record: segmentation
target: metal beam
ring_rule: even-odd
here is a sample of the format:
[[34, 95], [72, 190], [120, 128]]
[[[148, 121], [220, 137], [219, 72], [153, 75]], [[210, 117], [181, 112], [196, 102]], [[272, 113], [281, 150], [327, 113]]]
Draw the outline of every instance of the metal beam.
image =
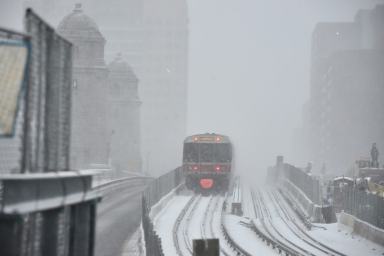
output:
[[80, 172], [60, 172], [52, 173], [24, 174], [17, 174], [0, 176], [0, 214], [22, 214], [48, 210], [96, 199], [101, 196], [97, 192], [92, 190], [92, 174], [88, 173], [84, 174]]

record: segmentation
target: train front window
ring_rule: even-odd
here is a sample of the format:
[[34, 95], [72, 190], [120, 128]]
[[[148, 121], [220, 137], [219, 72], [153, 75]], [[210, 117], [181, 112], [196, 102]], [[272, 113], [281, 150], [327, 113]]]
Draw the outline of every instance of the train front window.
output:
[[200, 144], [200, 162], [214, 162], [214, 145], [209, 143], [204, 143]]
[[184, 143], [183, 162], [192, 162], [196, 163], [199, 162], [206, 163], [219, 162], [224, 163], [231, 162], [232, 157], [231, 154], [231, 148], [230, 144], [223, 144], [201, 143]]
[[218, 162], [230, 162], [231, 160], [231, 148], [229, 144], [217, 144], [215, 148], [215, 161]]
[[199, 145], [195, 143], [186, 143], [185, 145], [184, 143], [184, 147], [183, 160], [185, 162], [199, 162]]

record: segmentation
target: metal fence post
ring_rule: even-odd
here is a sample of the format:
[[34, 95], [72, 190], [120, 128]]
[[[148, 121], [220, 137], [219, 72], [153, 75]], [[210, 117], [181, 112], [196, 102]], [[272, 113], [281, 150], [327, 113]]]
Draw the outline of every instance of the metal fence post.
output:
[[93, 249], [95, 233], [94, 226], [95, 207], [93, 203], [86, 202], [78, 205], [71, 206], [71, 218], [70, 241], [70, 245], [69, 249], [70, 251], [69, 256], [89, 256], [93, 255]]

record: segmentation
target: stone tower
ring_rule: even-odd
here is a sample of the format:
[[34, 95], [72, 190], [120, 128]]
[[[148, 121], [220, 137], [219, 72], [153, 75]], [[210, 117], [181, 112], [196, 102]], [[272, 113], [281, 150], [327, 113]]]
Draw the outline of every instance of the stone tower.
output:
[[141, 171], [141, 164], [142, 166], [140, 147], [140, 107], [141, 103], [138, 94], [138, 79], [130, 66], [123, 60], [120, 54], [109, 65], [110, 74], [109, 77], [109, 119], [111, 138], [111, 144], [110, 148], [111, 162], [112, 167], [118, 171], [129, 171], [136, 172]]
[[74, 58], [72, 108], [72, 119], [71, 158], [72, 168], [80, 169], [104, 166], [108, 163], [109, 149], [109, 136], [107, 124], [108, 72], [104, 59], [104, 49], [106, 41], [93, 20], [84, 13], [80, 4], [76, 4], [75, 10], [61, 21], [58, 27], [59, 33], [74, 44]]

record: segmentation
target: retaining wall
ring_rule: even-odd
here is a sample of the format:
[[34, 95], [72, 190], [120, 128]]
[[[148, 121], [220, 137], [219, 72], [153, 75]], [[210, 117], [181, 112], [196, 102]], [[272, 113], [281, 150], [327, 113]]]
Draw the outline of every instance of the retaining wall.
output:
[[300, 208], [301, 212], [303, 212], [309, 220], [310, 219], [312, 223], [313, 222], [324, 223], [324, 219], [322, 215], [322, 207], [313, 203], [297, 186], [285, 178], [281, 183], [280, 186], [283, 191], [287, 194], [289, 198], [296, 207]]
[[384, 230], [376, 227], [370, 224], [359, 219], [354, 216], [344, 212], [341, 212], [339, 216], [339, 223], [343, 224], [352, 228], [353, 232], [373, 242], [377, 243], [381, 245], [384, 245]]

